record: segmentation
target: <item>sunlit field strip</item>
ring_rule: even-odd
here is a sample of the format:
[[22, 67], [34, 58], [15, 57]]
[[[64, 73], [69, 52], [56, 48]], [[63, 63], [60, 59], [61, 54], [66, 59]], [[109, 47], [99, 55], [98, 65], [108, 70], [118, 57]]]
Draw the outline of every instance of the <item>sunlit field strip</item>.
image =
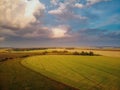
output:
[[[120, 88], [118, 84], [120, 81], [119, 77], [120, 75], [120, 63], [119, 58], [114, 58], [99, 56], [67, 56], [51, 55], [53, 56], [46, 55], [48, 56], [43, 56], [31, 57], [26, 59], [22, 61], [22, 65], [23, 64], [28, 67], [51, 78], [64, 83], [75, 87], [83, 90], [90, 89], [106, 89], [113, 88], [112, 90], [116, 89], [115, 88], [119, 89]], [[114, 81], [114, 85], [113, 83]]]

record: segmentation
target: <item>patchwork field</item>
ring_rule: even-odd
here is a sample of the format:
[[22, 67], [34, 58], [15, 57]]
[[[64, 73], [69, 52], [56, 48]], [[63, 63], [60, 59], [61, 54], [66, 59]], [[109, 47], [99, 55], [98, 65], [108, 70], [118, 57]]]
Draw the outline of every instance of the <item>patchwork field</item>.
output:
[[115, 57], [97, 56], [82, 56], [64, 55], [45, 55], [43, 56], [37, 56], [29, 57], [25, 59], [23, 59], [21, 63], [26, 67], [32, 70], [42, 74], [52, 79], [63, 83], [73, 87], [77, 88], [81, 90], [120, 90], [120, 59], [119, 57]]

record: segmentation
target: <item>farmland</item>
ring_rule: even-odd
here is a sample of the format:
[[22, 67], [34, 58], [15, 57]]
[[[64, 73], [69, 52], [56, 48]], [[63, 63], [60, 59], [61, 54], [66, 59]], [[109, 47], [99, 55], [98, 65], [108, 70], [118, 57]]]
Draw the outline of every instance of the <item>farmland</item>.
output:
[[[71, 48], [44, 48], [40, 49], [28, 48], [19, 49], [8, 48], [10, 49], [5, 48], [4, 49], [0, 49], [0, 90], [74, 90], [78, 89], [83, 90], [120, 90], [120, 61], [120, 50], [118, 49], [91, 49]], [[94, 52], [91, 56], [90, 52]], [[84, 50], [84, 54], [82, 53]]]
[[[40, 74], [37, 73], [25, 67], [20, 63], [23, 58], [19, 58], [21, 57], [25, 55], [27, 55], [24, 53], [20, 54], [16, 53], [0, 53], [0, 59], [5, 57], [6, 59], [8, 56], [8, 59], [4, 61], [0, 62], [0, 90], [73, 90], [75, 89], [71, 87], [66, 85], [59, 82], [57, 82]], [[9, 59], [11, 57], [14, 59]], [[30, 57], [32, 55], [30, 54], [29, 54]], [[28, 52], [27, 54], [28, 55]]]
[[73, 87], [75, 87], [81, 90], [120, 90], [120, 58], [114, 58], [102, 56], [72, 56], [61, 55], [63, 56], [57, 55], [49, 55], [45, 56], [36, 56], [30, 57], [22, 61], [22, 64], [29, 68], [46, 76], [50, 78], [55, 79], [55, 80], [69, 85]]

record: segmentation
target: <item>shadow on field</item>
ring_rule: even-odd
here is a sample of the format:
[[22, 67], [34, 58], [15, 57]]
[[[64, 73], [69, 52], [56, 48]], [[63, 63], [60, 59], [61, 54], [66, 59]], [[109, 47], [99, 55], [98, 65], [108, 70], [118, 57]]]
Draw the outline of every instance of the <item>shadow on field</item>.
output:
[[21, 59], [18, 59], [18, 58], [14, 60], [9, 60], [2, 62], [0, 62], [0, 90], [78, 90], [76, 89], [71, 87], [64, 84], [58, 82], [46, 77], [31, 70], [27, 68], [20, 64]]

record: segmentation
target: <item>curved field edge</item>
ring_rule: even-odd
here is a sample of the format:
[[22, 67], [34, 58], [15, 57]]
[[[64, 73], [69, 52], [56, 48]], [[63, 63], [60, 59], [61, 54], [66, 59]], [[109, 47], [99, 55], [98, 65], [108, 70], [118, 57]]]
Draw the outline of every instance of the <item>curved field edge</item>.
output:
[[25, 66], [31, 69], [48, 77], [60, 82], [64, 83], [73, 87], [75, 87], [82, 90], [90, 90], [88, 89], [96, 90], [100, 89], [101, 90], [108, 90], [106, 89], [113, 90], [119, 90], [120, 88], [120, 84], [119, 86], [120, 80], [120, 58], [115, 58], [100, 56], [75, 56], [57, 55], [47, 55], [45, 56], [36, 56], [30, 57], [26, 59], [22, 60], [23, 61], [21, 63]]
[[76, 90], [73, 88], [68, 86], [57, 82], [45, 77], [45, 76], [42, 75], [35, 72], [34, 71], [27, 68], [21, 64], [21, 59], [17, 58], [18, 59], [9, 60], [2, 62], [0, 62], [0, 90]]
[[[41, 70], [40, 69], [38, 70], [37, 68], [35, 69], [35, 68], [31, 67], [31, 65], [28, 65], [28, 63], [25, 62], [25, 60], [22, 60], [21, 65], [23, 65], [25, 68], [32, 70], [33, 72], [35, 72], [55, 82], [58, 82], [59, 84], [65, 85], [66, 87], [69, 87], [68, 90], [78, 90], [78, 88], [73, 86], [72, 84], [67, 84], [67, 83], [65, 83], [55, 76], [59, 76], [51, 72], [46, 71], [48, 72], [44, 71], [44, 69], [41, 69]], [[72, 81], [66, 78], [64, 78], [64, 80], [69, 81], [71, 82]], [[51, 77], [51, 75], [54, 76], [54, 78]], [[60, 90], [64, 90], [64, 89], [60, 89]], [[41, 72], [38, 71], [40, 70]], [[66, 88], [65, 90], [67, 90]], [[59, 90], [59, 89], [56, 89]], [[58, 87], [59, 88], [59, 86]], [[47, 74], [47, 75], [46, 75]], [[56, 78], [55, 77], [56, 77]], [[62, 78], [63, 79], [63, 78]]]

